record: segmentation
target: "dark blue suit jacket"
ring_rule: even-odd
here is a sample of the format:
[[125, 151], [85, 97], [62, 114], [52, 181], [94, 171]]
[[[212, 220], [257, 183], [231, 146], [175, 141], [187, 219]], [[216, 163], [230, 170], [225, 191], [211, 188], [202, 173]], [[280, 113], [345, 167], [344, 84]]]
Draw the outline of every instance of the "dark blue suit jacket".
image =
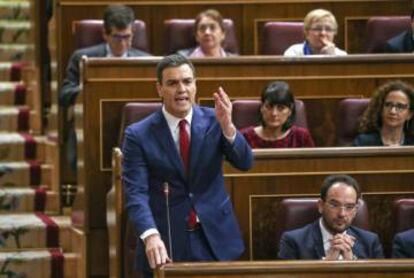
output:
[[[59, 96], [59, 102], [61, 106], [66, 106], [73, 105], [75, 101], [76, 97], [80, 90], [79, 85], [79, 62], [82, 56], [93, 57], [107, 57], [106, 43], [101, 44], [90, 47], [79, 49], [74, 52], [70, 58], [66, 70], [66, 76], [63, 82], [61, 90]], [[149, 56], [151, 55], [141, 50], [130, 48], [127, 53], [128, 57]]]
[[[378, 132], [374, 132], [370, 133], [366, 133], [360, 134], [355, 138], [353, 142], [353, 146], [383, 146], [383, 144], [380, 133]], [[407, 134], [405, 134], [403, 145], [414, 145], [414, 136]]]
[[393, 240], [392, 255], [393, 258], [414, 258], [414, 229], [409, 229], [411, 230], [406, 231], [396, 234]]
[[[123, 177], [126, 207], [130, 219], [134, 224], [138, 235], [151, 228], [157, 228], [161, 234], [162, 239], [168, 248], [166, 204], [166, 198], [163, 192], [163, 183], [168, 182], [170, 189], [170, 210], [172, 241], [174, 261], [186, 260], [187, 222], [188, 217], [191, 206], [195, 208], [204, 232], [215, 256], [219, 260], [229, 260], [238, 258], [244, 250], [244, 246], [229, 196], [225, 189], [222, 168], [223, 156], [235, 167], [242, 170], [248, 170], [252, 164], [252, 154], [249, 146], [242, 135], [238, 131], [233, 145], [226, 140], [218, 123], [213, 109], [194, 106], [191, 128], [190, 166], [189, 177], [185, 174], [182, 161], [173, 140], [170, 130], [161, 110], [154, 113], [142, 121], [135, 123], [126, 128], [123, 149]], [[139, 240], [137, 263], [141, 268], [146, 266], [146, 259], [141, 240]]]
[[387, 42], [384, 48], [384, 52], [391, 53], [412, 53], [414, 50], [414, 44], [413, 35], [412, 31], [405, 31], [387, 41]]
[[[306, 259], [310, 260], [315, 259], [322, 259], [325, 255], [323, 244], [322, 235], [319, 225], [319, 218], [318, 220], [301, 228], [285, 232], [281, 238], [278, 257], [282, 259]], [[347, 229], [347, 234], [354, 236], [356, 239], [353, 249], [353, 253], [356, 257], [361, 259], [378, 258], [383, 258], [383, 251], [377, 235], [371, 232], [363, 230], [353, 226]]]

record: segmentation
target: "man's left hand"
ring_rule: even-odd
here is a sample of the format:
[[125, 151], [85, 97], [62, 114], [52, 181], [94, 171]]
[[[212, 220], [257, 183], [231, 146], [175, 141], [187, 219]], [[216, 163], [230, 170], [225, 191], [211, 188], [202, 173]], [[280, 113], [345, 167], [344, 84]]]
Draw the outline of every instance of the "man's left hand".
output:
[[222, 130], [225, 137], [230, 138], [234, 137], [236, 133], [236, 129], [232, 122], [232, 104], [228, 96], [225, 92], [222, 87], [219, 87], [218, 91], [213, 94], [215, 103], [215, 107], [216, 117], [220, 125]]

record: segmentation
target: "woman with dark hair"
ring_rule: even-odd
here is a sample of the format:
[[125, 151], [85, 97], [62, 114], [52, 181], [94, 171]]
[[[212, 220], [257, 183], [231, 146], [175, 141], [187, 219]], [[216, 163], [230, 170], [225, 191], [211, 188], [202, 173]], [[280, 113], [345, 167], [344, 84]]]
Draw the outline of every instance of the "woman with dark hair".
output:
[[314, 147], [314, 142], [308, 130], [293, 124], [295, 117], [295, 102], [294, 97], [287, 83], [278, 81], [268, 84], [262, 93], [260, 110], [261, 116], [261, 125], [254, 127], [249, 127], [241, 131], [252, 148], [287, 148], [310, 147]]
[[224, 57], [236, 55], [235, 54], [227, 52], [223, 49], [222, 44], [225, 38], [226, 34], [224, 26], [224, 21], [222, 15], [216, 10], [212, 9], [208, 9], [198, 14], [196, 18], [194, 27], [195, 33], [195, 39], [198, 44], [197, 48], [193, 48], [180, 50], [177, 53], [182, 55], [186, 57], [194, 58], [213, 57]]
[[354, 146], [391, 146], [414, 145], [414, 130], [412, 118], [414, 106], [414, 90], [410, 85], [398, 80], [396, 81], [391, 81], [381, 86], [375, 91], [367, 108], [362, 116], [360, 123], [359, 130], [361, 134], [356, 137], [353, 143]]

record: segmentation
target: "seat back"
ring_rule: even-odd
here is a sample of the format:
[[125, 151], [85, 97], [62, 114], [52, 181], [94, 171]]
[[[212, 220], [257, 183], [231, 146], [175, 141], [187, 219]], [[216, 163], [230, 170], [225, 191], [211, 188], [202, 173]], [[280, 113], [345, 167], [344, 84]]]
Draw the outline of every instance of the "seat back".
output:
[[393, 224], [394, 230], [394, 234], [410, 229], [414, 228], [414, 199], [399, 199], [394, 201], [393, 205], [394, 225]]
[[[82, 20], [73, 22], [72, 31], [74, 35], [75, 45], [76, 49], [83, 48], [99, 44], [104, 42], [103, 33], [103, 20], [91, 20]], [[139, 20], [135, 20], [133, 26], [133, 36], [132, 47], [140, 50], [148, 52], [149, 50], [145, 22]]]
[[294, 44], [303, 42], [304, 40], [303, 22], [267, 22], [263, 28], [262, 37], [262, 41], [260, 54], [265, 55], [283, 55], [283, 54], [287, 48]]
[[[295, 229], [300, 228], [308, 224], [313, 222], [320, 217], [318, 209], [318, 198], [289, 198], [282, 200], [278, 213], [279, 221], [277, 222], [281, 224], [276, 227], [276, 236], [277, 242], [280, 242], [281, 235], [286, 231]], [[369, 229], [369, 218], [367, 205], [363, 199], [360, 199], [359, 204], [358, 210], [355, 218], [352, 224], [363, 229]]]
[[348, 98], [350, 99], [345, 99], [339, 102], [336, 123], [336, 146], [348, 146], [352, 145], [353, 140], [358, 134], [359, 120], [369, 103], [370, 99], [368, 98]]
[[[236, 100], [232, 102], [233, 106], [232, 114], [233, 122], [237, 129], [245, 128], [251, 126], [255, 126], [260, 124], [260, 108], [261, 104], [260, 100]], [[307, 128], [306, 108], [303, 101], [295, 99], [295, 103], [296, 117], [294, 123], [301, 127]]]
[[409, 16], [378, 16], [374, 17], [371, 17], [368, 19], [366, 31], [366, 53], [379, 53], [384, 52], [384, 46], [388, 40], [402, 32], [411, 28], [411, 20]]
[[[172, 19], [164, 21], [164, 50], [165, 54], [170, 54], [175, 53], [179, 50], [189, 48], [196, 47], [197, 45], [195, 38], [195, 32], [194, 28], [195, 20], [193, 19]], [[227, 51], [235, 54], [239, 54], [239, 49], [233, 21], [230, 19], [224, 19], [224, 25], [226, 33], [226, 36], [223, 42], [222, 47]]]
[[122, 144], [124, 131], [126, 127], [135, 122], [137, 122], [143, 119], [162, 107], [162, 102], [133, 102], [125, 104], [122, 112], [122, 116], [120, 128], [119, 143], [119, 147]]

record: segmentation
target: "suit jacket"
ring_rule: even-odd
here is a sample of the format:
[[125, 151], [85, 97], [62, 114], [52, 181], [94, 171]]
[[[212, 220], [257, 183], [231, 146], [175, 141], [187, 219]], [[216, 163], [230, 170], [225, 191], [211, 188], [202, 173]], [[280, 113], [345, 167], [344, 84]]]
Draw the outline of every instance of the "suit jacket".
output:
[[[229, 260], [237, 258], [244, 251], [244, 246], [229, 196], [225, 189], [222, 168], [222, 161], [224, 156], [233, 166], [241, 170], [248, 170], [252, 164], [252, 155], [251, 150], [241, 134], [237, 131], [235, 140], [232, 145], [225, 138], [215, 116], [214, 109], [194, 106], [191, 128], [190, 163], [190, 169], [187, 177], [179, 152], [174, 143], [170, 130], [161, 109], [139, 122], [135, 123], [126, 128], [123, 146], [123, 177], [126, 205], [129, 218], [134, 224], [138, 235], [151, 228], [157, 228], [168, 250], [168, 236], [166, 200], [163, 190], [165, 181], [169, 184], [170, 191], [169, 195], [172, 244], [174, 261], [186, 260], [187, 222], [191, 206], [195, 208], [203, 230], [210, 246], [217, 259], [222, 260]], [[141, 269], [146, 266], [146, 256], [140, 239], [137, 248], [137, 264]]]
[[[106, 43], [102, 43], [94, 46], [77, 50], [73, 53], [69, 60], [66, 71], [66, 77], [63, 82], [59, 97], [59, 102], [61, 106], [69, 106], [74, 104], [76, 97], [80, 90], [79, 85], [79, 62], [82, 56], [93, 57], [107, 57]], [[130, 57], [145, 56], [149, 56], [151, 55], [141, 50], [130, 48], [127, 54]]]
[[[318, 220], [301, 228], [285, 232], [281, 238], [278, 257], [282, 259], [322, 259], [325, 255], [323, 244], [322, 234], [320, 228]], [[377, 235], [371, 232], [363, 230], [356, 227], [352, 226], [347, 229], [347, 234], [354, 236], [356, 239], [353, 249], [353, 253], [356, 257], [361, 259], [378, 258], [383, 258], [383, 251]]]
[[384, 48], [384, 52], [389, 53], [410, 53], [414, 51], [414, 44], [413, 35], [412, 31], [405, 31], [387, 41]]
[[392, 255], [393, 258], [414, 258], [414, 229], [411, 229], [406, 231], [396, 234], [393, 240]]
[[[383, 144], [380, 133], [378, 132], [374, 132], [370, 133], [366, 133], [360, 134], [355, 138], [353, 142], [353, 146], [383, 146]], [[414, 145], [414, 136], [407, 134], [405, 134], [403, 145]]]

